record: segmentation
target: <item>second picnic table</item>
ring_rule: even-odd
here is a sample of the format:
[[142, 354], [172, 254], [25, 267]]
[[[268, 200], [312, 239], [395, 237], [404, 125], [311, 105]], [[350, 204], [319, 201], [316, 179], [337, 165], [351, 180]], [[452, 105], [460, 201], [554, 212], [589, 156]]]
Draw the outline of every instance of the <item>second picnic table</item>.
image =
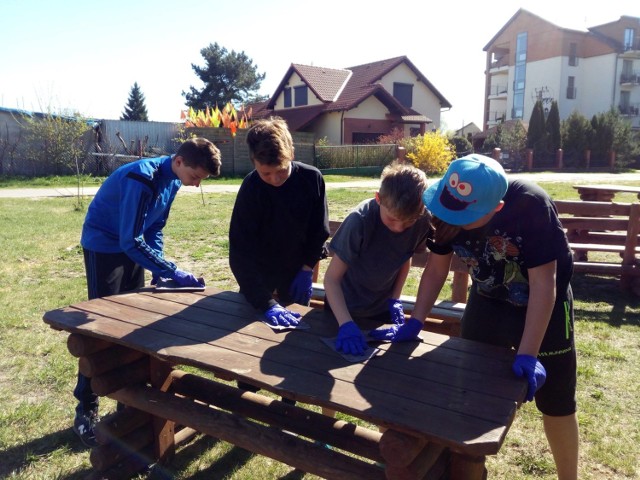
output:
[[640, 200], [640, 186], [613, 185], [607, 184], [595, 184], [591, 185], [573, 185], [573, 188], [577, 190], [580, 196], [581, 200], [593, 201], [612, 202], [617, 192], [618, 193], [623, 193], [623, 192], [636, 194]]
[[[97, 437], [100, 444], [90, 453], [94, 469], [99, 472], [136, 470], [140, 461], [167, 463], [174, 454], [175, 446], [186, 430], [199, 431], [327, 479], [436, 479], [451, 478], [482, 479], [486, 475], [485, 456], [497, 454], [526, 393], [526, 382], [513, 376], [511, 369], [514, 353], [510, 350], [422, 331], [423, 341], [380, 345], [380, 354], [364, 362], [350, 363], [323, 341], [337, 334], [337, 323], [329, 312], [293, 305], [310, 329], [278, 332], [263, 324], [241, 294], [209, 287], [203, 292], [155, 292], [151, 289], [87, 301], [44, 313], [44, 323], [70, 334], [67, 341], [70, 352], [79, 358], [80, 371], [91, 377], [95, 393], [115, 399], [128, 407], [98, 422]], [[383, 432], [323, 415], [298, 405], [292, 406], [265, 395], [238, 390], [236, 380], [306, 404], [326, 407], [387, 429]], [[198, 368], [204, 374], [188, 373], [176, 368], [179, 364]], [[316, 443], [330, 444], [330, 450]]]

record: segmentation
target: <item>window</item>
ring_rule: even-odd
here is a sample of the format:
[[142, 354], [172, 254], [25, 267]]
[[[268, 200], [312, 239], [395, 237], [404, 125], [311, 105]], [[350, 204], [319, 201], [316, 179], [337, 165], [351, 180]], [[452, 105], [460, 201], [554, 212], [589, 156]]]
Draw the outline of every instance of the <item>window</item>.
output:
[[412, 94], [413, 86], [412, 84], [400, 83], [394, 82], [393, 87], [393, 96], [404, 106], [408, 108], [412, 108]]
[[305, 84], [301, 86], [294, 87], [294, 106], [303, 106], [308, 104], [308, 88]]
[[576, 91], [575, 84], [575, 77], [571, 76], [568, 77], [567, 95], [567, 99], [576, 99], [577, 89]]
[[289, 87], [285, 87], [283, 91], [284, 97], [284, 108], [288, 108], [292, 106], [291, 92], [291, 88]]
[[577, 49], [577, 43], [573, 42], [569, 44], [569, 66], [577, 66], [578, 64]]
[[517, 34], [515, 60], [514, 82], [513, 87], [514, 93], [513, 98], [512, 115], [512, 119], [523, 118], [524, 112], [524, 95], [526, 75], [526, 66], [527, 38], [527, 32]]
[[634, 48], [634, 40], [635, 34], [634, 29], [630, 28], [626, 28], [624, 32], [624, 39], [623, 46], [625, 52]]
[[516, 62], [526, 62], [528, 36], [527, 32], [517, 34], [516, 45]]

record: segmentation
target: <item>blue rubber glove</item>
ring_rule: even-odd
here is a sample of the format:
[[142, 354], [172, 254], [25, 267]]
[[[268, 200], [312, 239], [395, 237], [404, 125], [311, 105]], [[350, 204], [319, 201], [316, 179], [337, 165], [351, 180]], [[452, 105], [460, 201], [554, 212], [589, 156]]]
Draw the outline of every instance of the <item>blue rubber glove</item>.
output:
[[339, 328], [337, 337], [335, 341], [335, 347], [337, 351], [347, 354], [356, 355], [363, 355], [365, 351], [368, 347], [366, 341], [362, 332], [353, 321], [349, 321], [340, 326]]
[[393, 324], [400, 325], [404, 324], [405, 318], [402, 302], [397, 299], [390, 298], [388, 301], [388, 306], [391, 318]]
[[289, 291], [293, 301], [301, 305], [309, 305], [312, 293], [312, 277], [313, 271], [300, 269], [294, 278], [290, 286]]
[[512, 370], [516, 376], [526, 378], [528, 382], [528, 389], [525, 401], [526, 402], [533, 400], [535, 392], [543, 386], [546, 380], [546, 371], [544, 367], [537, 359], [537, 358], [530, 355], [524, 355], [520, 354], [517, 355], [512, 366]]
[[369, 332], [369, 336], [377, 340], [387, 340], [393, 343], [411, 341], [416, 339], [423, 327], [422, 322], [412, 317], [401, 325], [392, 325], [391, 327], [375, 329]]
[[181, 287], [203, 287], [204, 285], [197, 280], [194, 275], [188, 272], [178, 269], [176, 269], [172, 274], [171, 278]]
[[299, 323], [301, 315], [297, 312], [293, 312], [285, 308], [278, 304], [276, 304], [269, 308], [263, 315], [265, 319], [270, 325], [277, 326], [295, 326]]

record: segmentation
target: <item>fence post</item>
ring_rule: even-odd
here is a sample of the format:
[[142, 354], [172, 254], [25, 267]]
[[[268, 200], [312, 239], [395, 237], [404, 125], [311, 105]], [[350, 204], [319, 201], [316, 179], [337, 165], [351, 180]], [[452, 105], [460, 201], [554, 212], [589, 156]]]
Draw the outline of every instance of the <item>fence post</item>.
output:
[[499, 161], [501, 160], [501, 149], [497, 147], [493, 149], [493, 151], [492, 156], [494, 160]]
[[526, 148], [526, 155], [527, 169], [528, 171], [532, 171], [533, 165], [533, 150], [532, 148], [528, 148], [527, 150]]
[[616, 154], [614, 150], [611, 150], [609, 153], [609, 167], [611, 171], [614, 171], [615, 166]]
[[563, 168], [563, 150], [559, 148], [556, 152], [556, 166], [558, 170], [562, 170]]
[[590, 149], [586, 149], [584, 153], [585, 165], [585, 169], [588, 170], [589, 170], [590, 167], [591, 151]]
[[396, 155], [397, 161], [401, 164], [405, 164], [406, 162], [406, 150], [404, 147], [397, 145], [396, 148]]

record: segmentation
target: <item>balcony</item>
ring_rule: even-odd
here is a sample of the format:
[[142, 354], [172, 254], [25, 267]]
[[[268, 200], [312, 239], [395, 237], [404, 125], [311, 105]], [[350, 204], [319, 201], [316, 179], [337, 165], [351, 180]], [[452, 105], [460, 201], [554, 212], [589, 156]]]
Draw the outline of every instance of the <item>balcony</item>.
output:
[[636, 103], [632, 104], [622, 104], [618, 106], [621, 115], [623, 116], [636, 117], [640, 116], [640, 103]]
[[640, 58], [640, 40], [635, 40], [631, 43], [623, 44], [621, 56], [623, 58]]
[[500, 97], [501, 98], [506, 98], [508, 91], [508, 87], [505, 83], [505, 85], [492, 85], [490, 88], [489, 93], [489, 97], [492, 98]]
[[490, 111], [488, 117], [487, 122], [487, 126], [492, 126], [500, 123], [504, 123], [506, 120], [506, 111], [502, 110], [500, 111]]
[[635, 72], [631, 73], [622, 73], [620, 76], [620, 85], [630, 85], [628, 86], [640, 85], [640, 74]]
[[504, 70], [508, 70], [509, 63], [508, 60], [507, 56], [504, 56], [491, 62], [490, 67], [490, 73], [494, 73], [497, 71]]

